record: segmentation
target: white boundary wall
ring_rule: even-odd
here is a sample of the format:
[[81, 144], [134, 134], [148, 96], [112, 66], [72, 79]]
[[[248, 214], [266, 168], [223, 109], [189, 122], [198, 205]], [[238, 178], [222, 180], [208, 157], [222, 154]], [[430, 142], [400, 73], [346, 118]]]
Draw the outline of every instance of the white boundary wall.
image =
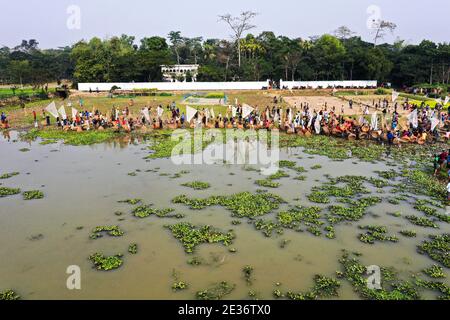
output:
[[284, 81], [280, 80], [280, 88], [287, 87], [291, 89], [294, 87], [300, 88], [305, 87], [316, 89], [320, 86], [322, 88], [331, 88], [335, 87], [352, 88], [363, 88], [370, 87], [377, 88], [377, 80], [351, 81]]
[[78, 83], [78, 91], [89, 91], [91, 88], [92, 92], [97, 90], [102, 91], [109, 91], [114, 86], [119, 87], [120, 90], [129, 91], [136, 89], [156, 89], [160, 91], [181, 91], [204, 90], [260, 90], [264, 87], [269, 87], [269, 80], [262, 82], [166, 82], [144, 83]]

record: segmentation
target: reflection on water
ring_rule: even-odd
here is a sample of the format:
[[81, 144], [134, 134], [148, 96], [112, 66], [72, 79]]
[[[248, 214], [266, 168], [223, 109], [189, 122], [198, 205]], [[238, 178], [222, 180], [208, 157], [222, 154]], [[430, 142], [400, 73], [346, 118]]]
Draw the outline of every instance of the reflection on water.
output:
[[[18, 176], [0, 182], [6, 187], [19, 187], [23, 190], [41, 190], [46, 194], [43, 200], [23, 201], [20, 195], [0, 198], [0, 289], [13, 288], [27, 299], [190, 299], [195, 297], [195, 292], [204, 289], [217, 282], [226, 281], [236, 285], [236, 289], [226, 298], [247, 299], [249, 290], [255, 290], [260, 298], [271, 298], [276, 283], [281, 283], [281, 290], [306, 291], [311, 287], [313, 276], [318, 273], [331, 276], [340, 268], [338, 262], [342, 249], [363, 253], [362, 260], [367, 265], [395, 266], [401, 273], [417, 272], [433, 263], [429, 258], [416, 254], [416, 246], [427, 234], [445, 231], [417, 228], [418, 238], [403, 238], [396, 244], [365, 245], [356, 238], [360, 232], [356, 226], [372, 224], [385, 225], [393, 235], [408, 226], [405, 219], [396, 218], [385, 213], [399, 211], [405, 214], [413, 210], [408, 204], [394, 205], [384, 202], [370, 209], [370, 214], [356, 224], [336, 226], [336, 240], [288, 231], [280, 236], [266, 238], [250, 224], [232, 225], [231, 213], [222, 207], [212, 207], [199, 211], [192, 211], [181, 205], [173, 205], [170, 200], [183, 193], [190, 197], [207, 197], [213, 195], [228, 195], [245, 191], [255, 192], [259, 188], [253, 181], [264, 178], [258, 172], [245, 170], [243, 165], [224, 164], [175, 166], [169, 159], [142, 160], [149, 152], [147, 147], [152, 141], [137, 137], [125, 136], [107, 143], [82, 147], [73, 147], [58, 143], [40, 146], [39, 141], [28, 143], [19, 141], [17, 132], [2, 132], [0, 143], [0, 173], [21, 172]], [[206, 261], [204, 265], [194, 267], [187, 264], [188, 256], [164, 226], [180, 221], [154, 217], [138, 219], [131, 216], [132, 206], [116, 202], [128, 198], [140, 198], [158, 208], [175, 208], [176, 212], [187, 216], [181, 220], [197, 224], [209, 224], [225, 231], [233, 228], [237, 236], [233, 244], [238, 252], [232, 253], [221, 245], [205, 245], [197, 247], [196, 254]], [[326, 180], [324, 175], [374, 175], [374, 170], [386, 170], [385, 165], [350, 161], [335, 162], [323, 157], [304, 155], [300, 149], [282, 150], [280, 158], [296, 162], [307, 169], [316, 164], [322, 165], [322, 170], [309, 170], [306, 181], [293, 180], [294, 174], [280, 181], [281, 187], [270, 191], [281, 196], [291, 204], [311, 205], [306, 197], [312, 187]], [[96, 251], [109, 255], [124, 253], [124, 266], [113, 272], [95, 271], [87, 257]], [[106, 237], [95, 240], [88, 239], [91, 229], [102, 225], [119, 225], [126, 235], [116, 238]], [[70, 265], [79, 265], [82, 273], [81, 291], [66, 290], [66, 268]], [[189, 284], [188, 290], [176, 293], [171, 290], [173, 269], [177, 271], [179, 278]], [[211, 189], [195, 191], [180, 185], [195, 180], [211, 183]], [[254, 281], [251, 287], [247, 286], [241, 270], [247, 264], [254, 268]], [[340, 292], [343, 299], [357, 299], [350, 286], [344, 285]], [[138, 243], [138, 255], [126, 254], [130, 243]], [[172, 175], [183, 170], [190, 171], [175, 180]], [[279, 248], [282, 240], [290, 241], [284, 249]], [[30, 148], [30, 152], [19, 152], [24, 147]], [[129, 176], [128, 172], [137, 172], [135, 177]], [[114, 214], [118, 211], [124, 212], [121, 217]], [[280, 210], [288, 208], [286, 203]]]

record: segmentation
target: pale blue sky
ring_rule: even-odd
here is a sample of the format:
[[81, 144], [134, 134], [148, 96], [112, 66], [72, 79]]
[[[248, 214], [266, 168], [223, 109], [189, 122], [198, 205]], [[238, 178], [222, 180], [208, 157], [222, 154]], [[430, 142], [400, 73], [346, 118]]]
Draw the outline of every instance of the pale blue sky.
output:
[[[165, 36], [172, 30], [181, 30], [184, 36], [201, 36], [205, 38], [228, 38], [230, 33], [225, 24], [218, 22], [217, 15], [225, 13], [237, 14], [247, 10], [257, 11], [259, 15], [254, 22], [258, 27], [251, 32], [256, 33], [267, 30], [273, 31], [278, 35], [286, 35], [292, 37], [307, 37], [331, 32], [341, 25], [345, 25], [367, 40], [371, 39], [371, 33], [366, 24], [371, 15], [366, 11], [372, 4], [381, 8], [381, 18], [397, 23], [398, 27], [393, 36], [389, 35], [384, 40], [391, 43], [397, 36], [411, 43], [417, 43], [424, 39], [428, 39], [438, 42], [450, 42], [450, 31], [449, 24], [450, 0], [429, 0], [425, 1], [407, 0], [273, 0], [228, 0], [224, 1], [210, 0], [79, 0], [0, 0], [0, 45], [15, 46], [23, 39], [37, 38], [42, 48], [70, 45], [81, 39], [86, 39], [96, 36], [103, 38], [124, 33], [139, 38], [156, 35]], [[65, 26], [69, 16], [66, 11], [69, 5], [77, 5], [81, 10], [81, 29], [72, 31]]]

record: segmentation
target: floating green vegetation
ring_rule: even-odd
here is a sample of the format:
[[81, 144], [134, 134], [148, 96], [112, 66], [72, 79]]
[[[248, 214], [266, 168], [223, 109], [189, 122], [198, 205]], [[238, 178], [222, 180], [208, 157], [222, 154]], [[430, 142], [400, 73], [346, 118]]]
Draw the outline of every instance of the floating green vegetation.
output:
[[31, 150], [28, 148], [22, 148], [18, 150], [21, 152], [28, 152]]
[[318, 191], [313, 191], [312, 193], [307, 196], [308, 200], [314, 203], [318, 203], [325, 204], [330, 203], [330, 199], [327, 193]]
[[[338, 290], [341, 285], [339, 281], [333, 278], [328, 277], [321, 275], [315, 275], [314, 280], [314, 286], [309, 292], [305, 293], [296, 293], [289, 291], [285, 294], [286, 298], [293, 300], [315, 300], [321, 298], [327, 298], [335, 296], [338, 296]], [[280, 291], [276, 293], [281, 293]]]
[[429, 219], [424, 217], [420, 217], [412, 215], [409, 215], [405, 217], [407, 219], [413, 224], [418, 226], [435, 228], [439, 228], [433, 221]]
[[103, 237], [104, 232], [110, 236], [117, 237], [123, 236], [124, 232], [117, 226], [99, 226], [95, 228], [94, 228], [91, 233], [89, 237], [92, 239], [97, 239]]
[[39, 137], [45, 140], [49, 140], [53, 141], [58, 140], [63, 140], [65, 144], [77, 146], [82, 145], [90, 145], [105, 142], [110, 140], [121, 135], [110, 130], [100, 131], [96, 130], [92, 130], [80, 132], [70, 131], [65, 131], [54, 129], [48, 129], [42, 130], [36, 129], [32, 129], [26, 133], [21, 136], [22, 139], [27, 140], [34, 140]]
[[296, 177], [295, 176], [294, 180], [304, 181], [308, 178], [307, 177], [303, 175], [300, 175]]
[[381, 178], [389, 180], [395, 180], [395, 178], [399, 177], [401, 174], [394, 170], [390, 170], [388, 171], [375, 171]]
[[367, 208], [381, 202], [383, 200], [378, 197], [368, 197], [366, 198], [361, 198], [357, 200], [353, 200], [349, 201], [350, 206], [346, 207], [334, 205], [329, 207], [330, 213], [328, 217], [328, 221], [333, 224], [338, 222], [347, 220], [348, 221], [357, 221], [361, 219], [366, 213]]
[[130, 244], [128, 248], [128, 252], [131, 254], [137, 254], [138, 250], [138, 245], [135, 243], [131, 244]]
[[142, 199], [140, 199], [134, 198], [136, 199], [131, 199], [121, 200], [117, 202], [120, 203], [124, 203], [132, 205], [136, 205], [142, 203]]
[[242, 222], [239, 220], [232, 220], [231, 223], [233, 225], [240, 225]]
[[207, 289], [202, 291], [198, 291], [196, 294], [196, 298], [200, 300], [219, 300], [223, 298], [225, 296], [229, 294], [235, 289], [235, 285], [232, 285], [227, 282], [223, 281]]
[[439, 292], [444, 295], [442, 295], [437, 297], [437, 299], [442, 300], [450, 300], [450, 287], [444, 283], [440, 282], [432, 281], [426, 281], [416, 277], [415, 280], [415, 284], [420, 287], [428, 289]]
[[137, 176], [137, 173], [135, 172], [131, 172], [126, 174], [129, 176], [130, 176], [134, 177]]
[[414, 206], [415, 209], [422, 212], [426, 215], [435, 217], [441, 221], [445, 222], [450, 223], [450, 215], [447, 215], [438, 213], [437, 209], [428, 206], [426, 205], [430, 202], [426, 200], [419, 200], [421, 199], [417, 200]]
[[19, 172], [10, 172], [12, 173], [7, 173], [0, 175], [0, 179], [8, 179], [15, 176], [19, 175]]
[[418, 247], [418, 252], [422, 254], [426, 254], [432, 259], [440, 263], [446, 267], [450, 269], [450, 257], [449, 253], [450, 251], [450, 234], [444, 234], [440, 235], [431, 235], [428, 237], [432, 240], [426, 240], [421, 243]]
[[266, 179], [271, 180], [280, 180], [278, 179], [289, 177], [289, 176], [290, 175], [285, 172], [281, 170], [280, 170], [276, 173], [271, 175]]
[[95, 253], [88, 257], [94, 265], [97, 270], [108, 271], [113, 270], [118, 268], [122, 265], [123, 261], [122, 259], [123, 255], [122, 254], [118, 254], [113, 256], [104, 256], [103, 254], [99, 253]]
[[278, 166], [281, 168], [291, 168], [291, 169], [295, 167], [296, 166], [296, 162], [292, 161], [285, 160], [281, 160], [280, 162], [279, 160]]
[[280, 204], [285, 202], [280, 196], [266, 192], [254, 194], [248, 192], [244, 192], [228, 196], [214, 196], [203, 199], [190, 199], [184, 195], [178, 196], [172, 200], [173, 203], [180, 204], [184, 204], [190, 207], [190, 208], [199, 210], [209, 206], [219, 205], [225, 207], [233, 213], [233, 216], [241, 218], [246, 217], [251, 218], [264, 215], [269, 213], [276, 209], [278, 209]]
[[394, 242], [398, 242], [398, 238], [394, 236], [388, 236], [386, 235], [387, 231], [386, 227], [382, 226], [376, 226], [370, 225], [368, 226], [362, 226], [358, 227], [363, 230], [366, 230], [367, 232], [359, 235], [359, 240], [364, 243], [373, 244], [377, 241], [383, 242], [387, 241]]
[[202, 258], [195, 256], [190, 258], [187, 261], [188, 264], [194, 266], [198, 266], [203, 264], [204, 262], [204, 260]]
[[416, 237], [417, 234], [416, 231], [410, 230], [401, 230], [399, 233], [404, 236], [406, 237], [413, 238], [411, 237]]
[[14, 291], [10, 289], [4, 291], [0, 291], [0, 301], [13, 300], [19, 300], [21, 297]]
[[337, 272], [338, 277], [348, 280], [358, 294], [364, 299], [377, 300], [416, 300], [420, 298], [420, 296], [417, 290], [411, 282], [398, 280], [395, 274], [387, 268], [381, 268], [381, 289], [372, 288], [368, 287], [367, 268], [359, 262], [356, 258], [351, 258], [347, 252], [344, 252], [343, 256], [339, 261], [342, 267], [341, 271]]
[[152, 208], [151, 205], [142, 205], [137, 207], [136, 207], [132, 210], [132, 214], [136, 217], [141, 218], [146, 218], [152, 215], [154, 215], [160, 218], [181, 218], [185, 216], [181, 215], [171, 215], [170, 213], [174, 212], [175, 211], [173, 208], [159, 209]]
[[244, 276], [245, 282], [246, 280], [247, 285], [252, 285], [253, 279], [252, 281], [252, 276], [254, 269], [252, 266], [247, 265], [242, 269]]
[[177, 291], [179, 291], [184, 290], [188, 288], [188, 284], [186, 282], [182, 281], [177, 281], [172, 284], [172, 290], [176, 292]]
[[0, 198], [3, 197], [19, 194], [22, 191], [18, 188], [12, 188], [4, 187], [0, 187]]
[[44, 193], [41, 191], [37, 190], [33, 190], [31, 191], [26, 191], [22, 193], [24, 201], [25, 200], [31, 200], [40, 199], [44, 198]]
[[426, 172], [418, 170], [406, 170], [403, 174], [409, 184], [404, 185], [413, 193], [425, 195], [440, 201], [444, 201], [447, 195], [444, 186], [439, 181], [430, 177], [430, 175]]
[[262, 187], [271, 188], [278, 188], [281, 184], [277, 182], [275, 182], [269, 179], [264, 179], [262, 180], [256, 180], [255, 183], [256, 184]]
[[198, 181], [192, 181], [194, 182], [185, 183], [180, 186], [183, 186], [188, 187], [193, 189], [196, 190], [204, 190], [210, 188], [211, 185], [209, 183]]
[[166, 226], [172, 233], [176, 239], [180, 241], [184, 247], [186, 253], [193, 253], [196, 246], [205, 243], [221, 243], [226, 246], [228, 246], [232, 243], [235, 236], [232, 232], [224, 233], [209, 226], [203, 226], [197, 227], [189, 223], [183, 223], [185, 222]]
[[[296, 206], [295, 208], [288, 210], [290, 211], [280, 212], [277, 216], [278, 221], [283, 227], [299, 231], [303, 231], [301, 228], [303, 225], [306, 226], [306, 230], [316, 236], [319, 236], [323, 233], [319, 227], [325, 223], [319, 219], [321, 219], [321, 214], [322, 209], [318, 207], [306, 207]], [[334, 230], [328, 229], [334, 233]]]
[[440, 266], [436, 265], [432, 265], [432, 266], [423, 270], [424, 273], [432, 278], [445, 278], [446, 276], [443, 271], [443, 268]]
[[281, 225], [269, 220], [257, 219], [254, 223], [256, 230], [264, 232], [262, 233], [267, 237], [271, 237], [273, 232], [275, 229], [278, 234], [282, 234], [283, 232]]
[[317, 170], [322, 168], [322, 166], [320, 165], [314, 165], [309, 169], [313, 170]]
[[181, 177], [186, 174], [189, 174], [190, 172], [186, 170], [183, 170], [174, 174], [169, 178], [173, 179], [177, 179]]

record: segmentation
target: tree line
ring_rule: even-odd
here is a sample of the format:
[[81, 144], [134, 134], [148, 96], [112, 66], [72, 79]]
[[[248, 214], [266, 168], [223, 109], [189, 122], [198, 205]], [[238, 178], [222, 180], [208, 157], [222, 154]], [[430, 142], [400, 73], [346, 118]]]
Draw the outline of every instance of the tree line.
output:
[[75, 82], [149, 82], [162, 80], [161, 65], [182, 64], [200, 64], [197, 81], [258, 81], [270, 79], [277, 80], [377, 80], [381, 82], [390, 82], [395, 86], [409, 86], [421, 83], [440, 83], [448, 86], [450, 75], [450, 44], [424, 40], [418, 44], [409, 44], [402, 40], [398, 40], [391, 44], [386, 43], [377, 45], [363, 40], [345, 27], [341, 27], [333, 33], [307, 39], [278, 36], [269, 31], [256, 35], [249, 33], [244, 36], [253, 26], [244, 21], [247, 25], [238, 25], [243, 21], [226, 15], [220, 17], [236, 31], [236, 38], [231, 40], [194, 38], [184, 37], [180, 31], [170, 32], [167, 38], [156, 36], [148, 37], [138, 40], [133, 36], [125, 35], [102, 39], [95, 37], [89, 40], [82, 40], [70, 46], [46, 50], [40, 49], [36, 40], [23, 40], [21, 44], [12, 48], [4, 47], [0, 48], [0, 83], [42, 86], [47, 83], [67, 79]]

